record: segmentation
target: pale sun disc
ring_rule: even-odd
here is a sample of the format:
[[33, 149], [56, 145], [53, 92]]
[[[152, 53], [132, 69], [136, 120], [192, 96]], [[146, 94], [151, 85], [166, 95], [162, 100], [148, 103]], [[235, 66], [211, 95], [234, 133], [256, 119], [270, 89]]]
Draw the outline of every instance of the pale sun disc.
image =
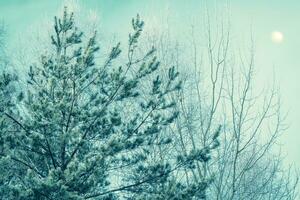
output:
[[271, 34], [271, 38], [274, 43], [281, 43], [283, 40], [283, 36], [282, 32], [277, 31], [273, 31]]

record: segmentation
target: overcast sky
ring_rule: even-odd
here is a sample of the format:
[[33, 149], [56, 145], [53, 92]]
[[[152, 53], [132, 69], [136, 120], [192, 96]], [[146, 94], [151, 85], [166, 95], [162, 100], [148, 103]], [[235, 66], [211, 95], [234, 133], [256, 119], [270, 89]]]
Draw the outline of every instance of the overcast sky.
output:
[[[243, 0], [228, 0], [230, 19], [232, 26], [232, 35], [236, 41], [249, 41], [252, 29], [255, 47], [256, 63], [260, 79], [259, 84], [269, 80], [273, 77], [273, 71], [275, 71], [277, 82], [280, 86], [283, 103], [283, 110], [290, 112], [287, 121], [290, 127], [280, 141], [284, 144], [283, 149], [288, 163], [296, 163], [300, 168], [300, 119], [300, 50], [300, 1], [296, 0], [253, 0], [249, 1]], [[166, 11], [170, 19], [169, 24], [173, 30], [177, 31], [178, 40], [183, 39], [183, 31], [187, 24], [198, 21], [202, 15], [205, 5], [210, 9], [215, 6], [221, 8], [227, 3], [223, 0], [209, 1], [206, 2], [215, 2], [207, 4], [202, 0], [129, 0], [84, 0], [80, 1], [82, 9], [96, 14], [99, 18], [102, 30], [106, 30], [112, 33], [125, 29], [124, 33], [127, 34], [129, 23], [132, 17], [139, 13], [143, 16], [156, 18], [159, 21], [166, 17]], [[26, 40], [28, 35], [28, 29], [34, 27], [38, 27], [45, 18], [52, 18], [61, 9], [63, 0], [0, 0], [0, 19], [3, 20], [7, 27], [7, 45], [10, 53], [17, 47], [20, 40]], [[272, 34], [276, 30], [275, 34], [272, 41]]]

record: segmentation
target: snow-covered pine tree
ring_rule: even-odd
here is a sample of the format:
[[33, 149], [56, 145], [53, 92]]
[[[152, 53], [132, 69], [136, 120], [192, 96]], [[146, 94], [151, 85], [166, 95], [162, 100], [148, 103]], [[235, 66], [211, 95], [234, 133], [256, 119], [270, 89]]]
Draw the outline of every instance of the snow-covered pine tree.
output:
[[[10, 154], [11, 147], [18, 145], [14, 139], [14, 135], [10, 133], [15, 133], [19, 126], [14, 123], [12, 123], [12, 119], [8, 117], [13, 113], [17, 114], [16, 104], [18, 95], [17, 96], [15, 84], [18, 79], [18, 77], [14, 74], [9, 73], [7, 69], [8, 66], [7, 57], [5, 53], [5, 44], [4, 46], [5, 32], [4, 27], [1, 23], [0, 30], [0, 199], [8, 199], [8, 193], [7, 189], [8, 185], [13, 185], [17, 182], [14, 182], [13, 177], [18, 175], [14, 173], [14, 170], [9, 170], [15, 167], [12, 161], [15, 157], [6, 155]], [[22, 98], [22, 94], [18, 97]]]
[[99, 50], [96, 40], [96, 33], [84, 43], [84, 33], [75, 26], [73, 13], [68, 13], [66, 8], [62, 17], [54, 20], [54, 33], [51, 38], [53, 46], [52, 52], [42, 55], [39, 63], [31, 66], [28, 75], [28, 90], [18, 97], [23, 100], [20, 106], [23, 113], [2, 111], [4, 117], [14, 124], [14, 128], [9, 131], [1, 130], [6, 149], [1, 155], [1, 166], [7, 175], [4, 180], [2, 171], [1, 180], [2, 185], [0, 198], [5, 199], [24, 199], [28, 200], [45, 199], [102, 199], [182, 199], [203, 198], [207, 182], [198, 183], [188, 188], [177, 179], [172, 173], [186, 167], [193, 167], [193, 160], [207, 162], [209, 158], [210, 147], [197, 151], [193, 151], [188, 155], [172, 155], [177, 158], [160, 162], [153, 162], [149, 156], [155, 148], [170, 144], [172, 139], [163, 132], [179, 114], [174, 107], [175, 103], [167, 97], [172, 93], [180, 90], [180, 81], [173, 66], [168, 71], [168, 75], [164, 77], [159, 76], [158, 71], [160, 64], [155, 55], [155, 48], [150, 49], [142, 56], [137, 56], [138, 41], [142, 32], [144, 22], [138, 17], [132, 20], [133, 33], [129, 35], [128, 49], [126, 53], [127, 61], [122, 64], [116, 64], [121, 53], [120, 43], [113, 47], [103, 65], [95, 58]]
[[[16, 109], [16, 100], [14, 97], [15, 89], [14, 84], [17, 80], [17, 76], [8, 73], [2, 70], [0, 77], [0, 199], [8, 199], [9, 195], [9, 191], [6, 189], [11, 185], [17, 185], [17, 182], [15, 182], [13, 177], [17, 177], [18, 176], [13, 169], [15, 167], [12, 161], [14, 159], [13, 154], [10, 150], [19, 144], [14, 138], [14, 134], [18, 128], [14, 124], [9, 117]], [[13, 156], [7, 156], [11, 154]]]

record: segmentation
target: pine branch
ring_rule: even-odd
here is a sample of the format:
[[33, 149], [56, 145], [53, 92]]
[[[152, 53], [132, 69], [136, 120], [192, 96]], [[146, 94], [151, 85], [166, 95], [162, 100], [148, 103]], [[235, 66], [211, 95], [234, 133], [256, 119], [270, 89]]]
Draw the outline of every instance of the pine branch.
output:
[[28, 134], [30, 134], [30, 131], [28, 130], [27, 129], [24, 125], [12, 116], [9, 114], [5, 112], [4, 114], [15, 123], [19, 126]]

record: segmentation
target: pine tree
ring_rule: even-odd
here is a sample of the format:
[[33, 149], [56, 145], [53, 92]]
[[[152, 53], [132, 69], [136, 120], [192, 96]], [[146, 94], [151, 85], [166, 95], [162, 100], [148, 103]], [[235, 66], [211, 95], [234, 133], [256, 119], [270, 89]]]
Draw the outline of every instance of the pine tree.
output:
[[10, 170], [15, 167], [13, 162], [11, 162], [15, 157], [7, 157], [8, 153], [11, 149], [11, 147], [17, 145], [17, 141], [15, 141], [12, 133], [16, 131], [17, 127], [15, 125], [9, 117], [13, 113], [17, 114], [16, 110], [17, 97], [22, 97], [22, 93], [20, 96], [17, 96], [15, 84], [18, 79], [18, 77], [14, 74], [9, 73], [7, 69], [8, 66], [7, 57], [5, 53], [4, 36], [5, 31], [3, 26], [1, 24], [0, 31], [0, 173], [0, 199], [9, 199], [9, 192], [11, 191], [7, 191], [8, 185], [15, 185], [14, 179], [13, 177], [17, 175], [14, 174], [14, 170]]
[[15, 167], [11, 161], [15, 158], [13, 157], [7, 156], [9, 151], [12, 146], [18, 145], [17, 141], [14, 140], [14, 136], [11, 134], [15, 129], [14, 125], [8, 117], [13, 111], [16, 107], [16, 100], [12, 94], [15, 94], [15, 89], [14, 84], [17, 79], [17, 76], [9, 74], [9, 73], [2, 71], [0, 78], [0, 173], [0, 199], [9, 199], [9, 191], [6, 190], [9, 185], [15, 185], [16, 183], [13, 177], [18, 175], [14, 174], [14, 170], [10, 170]]
[[186, 167], [193, 167], [194, 161], [207, 162], [211, 148], [194, 151], [187, 155], [176, 155], [176, 159], [158, 162], [153, 162], [150, 157], [154, 149], [170, 144], [173, 140], [163, 132], [170, 126], [179, 113], [175, 110], [175, 102], [169, 99], [170, 94], [180, 90], [181, 83], [174, 67], [169, 68], [167, 76], [159, 76], [159, 68], [160, 64], [155, 55], [155, 48], [151, 49], [141, 56], [137, 56], [138, 42], [143, 29], [144, 23], [138, 16], [132, 20], [133, 32], [129, 35], [127, 55], [127, 62], [122, 63], [120, 58], [122, 53], [120, 43], [113, 47], [102, 66], [97, 56], [100, 49], [97, 43], [96, 33], [85, 42], [85, 35], [75, 25], [73, 13], [68, 13], [66, 8], [62, 17], [54, 19], [54, 33], [51, 37], [53, 47], [52, 52], [40, 56], [39, 63], [31, 66], [28, 73], [28, 90], [18, 96], [22, 113], [1, 110], [6, 125], [12, 123], [12, 128], [1, 128], [1, 148], [5, 148], [1, 153], [1, 167], [6, 175], [1, 177], [1, 199], [56, 199], [138, 199], [197, 199], [204, 198], [206, 188], [208, 183], [204, 181], [188, 187], [174, 177], [173, 172]]

